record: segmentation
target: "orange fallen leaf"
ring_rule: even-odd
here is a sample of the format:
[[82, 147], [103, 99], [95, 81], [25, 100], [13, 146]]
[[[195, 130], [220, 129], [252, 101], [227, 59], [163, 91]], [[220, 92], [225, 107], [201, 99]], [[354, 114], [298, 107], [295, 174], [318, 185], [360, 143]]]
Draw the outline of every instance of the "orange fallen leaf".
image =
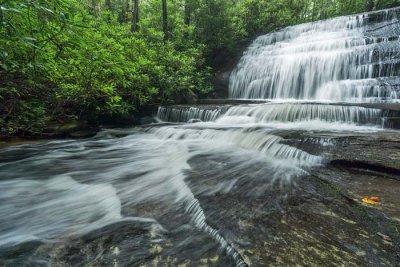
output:
[[364, 196], [366, 197], [362, 198], [362, 202], [366, 203], [367, 204], [373, 205], [377, 205], [381, 204], [381, 201], [379, 197], [374, 196], [368, 197], [370, 196]]

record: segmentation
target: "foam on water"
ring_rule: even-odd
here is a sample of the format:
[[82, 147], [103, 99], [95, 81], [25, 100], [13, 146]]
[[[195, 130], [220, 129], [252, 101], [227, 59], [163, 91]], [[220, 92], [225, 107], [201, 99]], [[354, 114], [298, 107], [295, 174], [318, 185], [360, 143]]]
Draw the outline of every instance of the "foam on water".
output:
[[220, 146], [232, 145], [253, 151], [258, 151], [269, 156], [271, 161], [286, 162], [291, 165], [304, 165], [314, 166], [321, 163], [321, 158], [316, 156], [311, 155], [305, 152], [290, 146], [279, 143], [283, 140], [281, 137], [269, 134], [263, 130], [227, 130], [223, 131], [211, 129], [192, 129], [172, 127], [164, 127], [162, 128], [154, 128], [150, 129], [151, 132], [162, 138], [180, 140], [192, 140], [195, 142], [201, 141], [210, 143], [213, 147]]
[[122, 219], [120, 212], [121, 208], [120, 200], [117, 196], [116, 191], [111, 185], [107, 184], [88, 185], [75, 182], [71, 177], [62, 175], [46, 180], [27, 180], [23, 179], [0, 181], [0, 217], [2, 218], [0, 224], [0, 247], [4, 245], [13, 245], [32, 240], [51, 240], [57, 237], [66, 236], [73, 234], [83, 234], [117, 221]]

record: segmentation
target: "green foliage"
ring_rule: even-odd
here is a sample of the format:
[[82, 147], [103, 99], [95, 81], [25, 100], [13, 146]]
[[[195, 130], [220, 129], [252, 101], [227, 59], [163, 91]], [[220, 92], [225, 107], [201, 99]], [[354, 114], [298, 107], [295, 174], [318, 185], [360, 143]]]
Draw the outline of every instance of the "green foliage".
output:
[[191, 42], [179, 43], [171, 42], [163, 43], [157, 27], [146, 29], [147, 33], [131, 33], [129, 23], [121, 21], [124, 4], [114, 5], [116, 12], [100, 8], [97, 1], [70, 1], [55, 0], [51, 1], [31, 1], [24, 3], [17, 1], [7, 1], [1, 6], [0, 56], [0, 75], [4, 78], [0, 82], [0, 133], [5, 134], [35, 134], [44, 130], [48, 121], [55, 120], [63, 121], [76, 117], [97, 123], [103, 116], [114, 116], [130, 114], [142, 105], [152, 102], [172, 101], [178, 96], [192, 95], [209, 91], [209, 69], [204, 65], [203, 46]]
[[400, 1], [398, 0], [376, 0], [375, 3], [375, 7], [377, 10], [386, 8], [393, 7], [400, 5]]

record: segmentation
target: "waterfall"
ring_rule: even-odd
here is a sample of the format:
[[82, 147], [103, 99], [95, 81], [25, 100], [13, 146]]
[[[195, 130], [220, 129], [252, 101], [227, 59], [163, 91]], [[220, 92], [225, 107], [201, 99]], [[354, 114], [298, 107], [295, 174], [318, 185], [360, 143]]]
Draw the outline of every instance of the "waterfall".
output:
[[[252, 100], [259, 99], [269, 103], [254, 105], [245, 104], [225, 106], [211, 105], [200, 105], [195, 107], [183, 106], [168, 106], [159, 108], [157, 118], [162, 121], [186, 123], [187, 122], [211, 122], [235, 125], [242, 122], [262, 123], [279, 122], [286, 123], [290, 122], [294, 123], [316, 121], [323, 122], [323, 128], [329, 127], [328, 122], [344, 124], [382, 126], [388, 113], [378, 108], [363, 107], [362, 104], [369, 103], [375, 104], [400, 103], [400, 81], [398, 77], [400, 70], [400, 46], [399, 42], [400, 28], [398, 8], [381, 12], [346, 16], [288, 27], [281, 30], [258, 37], [246, 50], [230, 76], [229, 85], [230, 99]], [[302, 127], [306, 128], [311, 124], [305, 123]]]
[[231, 108], [226, 114], [226, 116], [243, 116], [243, 115], [257, 118], [260, 121], [268, 122], [269, 121], [278, 121], [289, 122], [302, 121], [319, 120], [331, 122], [335, 122], [337, 121], [351, 123], [367, 123], [376, 121], [380, 122], [382, 111], [378, 109], [371, 109], [354, 106], [331, 105], [315, 104], [283, 103], [277, 103], [279, 104], [272, 103], [272, 104], [249, 106], [240, 106]]
[[[108, 246], [109, 238], [101, 245], [99, 255], [74, 265], [98, 265], [97, 259], [107, 256], [107, 251], [125, 251], [127, 258], [136, 259], [145, 265], [198, 266], [206, 263], [212, 255], [212, 266], [257, 266], [256, 254], [246, 252], [246, 233], [253, 232], [257, 227], [236, 231], [243, 226], [241, 214], [249, 205], [269, 212], [272, 192], [273, 202], [287, 201], [288, 189], [292, 189], [300, 179], [325, 163], [337, 144], [341, 145], [341, 137], [364, 135], [379, 131], [387, 135], [383, 126], [398, 123], [390, 120], [399, 117], [399, 113], [385, 108], [400, 101], [400, 48], [399, 44], [400, 26], [396, 8], [385, 12], [356, 15], [293, 26], [257, 38], [247, 49], [230, 77], [230, 98], [217, 105], [218, 98], [210, 104], [192, 105], [168, 105], [159, 107], [156, 118], [159, 123], [140, 127], [119, 129], [103, 129], [96, 137], [79, 140], [60, 140], [38, 144], [28, 144], [0, 149], [0, 252], [32, 241], [51, 242], [76, 249], [69, 239], [90, 242], [79, 237], [122, 221], [131, 223], [132, 231], [121, 236], [119, 226], [116, 235], [130, 240]], [[59, 246], [55, 251], [27, 255], [26, 266], [45, 255], [58, 254]], [[247, 212], [251, 223], [264, 222]], [[147, 245], [159, 246], [153, 252]], [[96, 242], [86, 247], [96, 249]], [[23, 266], [11, 261], [12, 266]], [[266, 232], [261, 238], [270, 238]], [[129, 262], [129, 267], [137, 262]]]
[[[396, 11], [387, 12], [384, 21], [372, 21], [373, 14], [367, 14], [342, 17], [289, 27], [277, 32], [258, 37], [244, 53], [237, 67], [230, 76], [230, 98], [259, 99], [290, 99], [328, 101], [355, 102], [399, 101], [400, 97], [398, 87], [391, 87], [384, 81], [398, 74], [400, 58], [398, 36], [400, 35], [392, 30], [391, 24], [398, 22]], [[385, 32], [385, 38], [379, 37], [378, 29]]]
[[178, 107], [177, 106], [171, 107], [165, 107], [161, 106], [158, 110], [157, 117], [159, 121], [178, 122], [189, 122], [198, 120], [203, 121], [212, 121], [216, 119], [223, 111], [224, 107], [188, 107], [184, 106]]
[[200, 122], [200, 117], [207, 118], [203, 121], [212, 121], [217, 124], [224, 124], [229, 123], [232, 125], [245, 122], [259, 123], [266, 122], [307, 122], [315, 120], [317, 121], [332, 122], [349, 123], [361, 125], [362, 124], [381, 125], [384, 112], [379, 109], [368, 108], [356, 106], [320, 103], [294, 102], [272, 102], [267, 104], [247, 105], [243, 105], [233, 106], [223, 111], [219, 107], [203, 109], [199, 108], [195, 108], [197, 114], [203, 114], [203, 116], [193, 116], [193, 109], [183, 109], [179, 110], [175, 107], [171, 108], [167, 107], [160, 107], [158, 113], [158, 119], [173, 122], [194, 122], [193, 118]]
[[[268, 186], [277, 181], [286, 182], [307, 173], [312, 167], [321, 166], [324, 162], [323, 154], [314, 154], [292, 144], [285, 136], [299, 136], [299, 132], [319, 131], [324, 132], [369, 132], [381, 130], [390, 112], [381, 109], [379, 105], [400, 102], [400, 81], [398, 77], [400, 60], [399, 41], [400, 30], [396, 10], [377, 15], [376, 13], [342, 17], [289, 27], [276, 32], [260, 36], [248, 47], [234, 71], [230, 74], [229, 89], [230, 99], [240, 99], [229, 104], [185, 106], [181, 105], [159, 107], [157, 114], [158, 121], [180, 123], [161, 127], [149, 127], [143, 131], [166, 143], [174, 142], [187, 144], [192, 157], [208, 155], [221, 155], [221, 151], [227, 151], [234, 163], [227, 169], [223, 164], [215, 166], [216, 170], [204, 170], [203, 177], [218, 177], [218, 183], [214, 184], [212, 192], [229, 192], [240, 185], [244, 176], [246, 184], [254, 182], [249, 179], [249, 174], [242, 171], [249, 166], [250, 173], [256, 171], [252, 164], [260, 160], [268, 165], [263, 171], [263, 175], [269, 178]], [[208, 233], [235, 261], [237, 266], [245, 264], [240, 256], [215, 227], [211, 227], [207, 222], [206, 213], [202, 208], [201, 201], [186, 189], [186, 212], [192, 216], [192, 224]], [[302, 140], [308, 146], [329, 147], [335, 145], [335, 140], [330, 138], [308, 137]], [[257, 184], [257, 189], [251, 188], [248, 193], [257, 195], [263, 192], [265, 185]], [[196, 193], [210, 194], [209, 188], [204, 185]], [[259, 103], [245, 102], [252, 99], [258, 99]]]

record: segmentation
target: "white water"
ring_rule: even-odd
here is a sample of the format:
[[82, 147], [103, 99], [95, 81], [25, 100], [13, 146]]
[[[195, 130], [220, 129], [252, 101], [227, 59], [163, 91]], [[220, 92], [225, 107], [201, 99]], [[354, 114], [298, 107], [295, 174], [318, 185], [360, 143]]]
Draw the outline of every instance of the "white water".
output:
[[[291, 129], [321, 131], [375, 131], [379, 130], [384, 122], [384, 112], [379, 109], [367, 108], [356, 106], [352, 106], [335, 104], [331, 104], [285, 101], [274, 101], [274, 102], [263, 104], [243, 105], [233, 106], [222, 112], [218, 108], [218, 114], [212, 120], [194, 124], [192, 127], [232, 128], [239, 127], [263, 127], [277, 129]], [[173, 122], [190, 122], [189, 115], [185, 110], [180, 110], [180, 116], [181, 120], [173, 120]], [[168, 114], [169, 107], [162, 107], [163, 117], [159, 117], [159, 121], [164, 121], [160, 118], [165, 118], [164, 114]], [[204, 112], [211, 113], [212, 109], [208, 108]], [[201, 107], [197, 109], [201, 112]]]
[[[16, 244], [26, 241], [39, 239], [48, 240], [73, 233], [78, 234], [82, 234], [116, 221], [122, 219], [120, 212], [121, 208], [121, 204], [114, 188], [108, 184], [87, 185], [78, 183], [68, 176], [61, 176], [63, 175], [41, 181], [33, 180], [8, 180], [0, 182], [0, 201], [1, 205], [0, 212], [1, 221], [0, 226], [0, 246], [10, 244]], [[98, 219], [93, 221], [93, 217]]]
[[[279, 137], [279, 133], [294, 131], [371, 133], [383, 129], [386, 113], [380, 109], [361, 107], [359, 103], [384, 102], [399, 102], [400, 92], [395, 70], [396, 52], [399, 48], [398, 41], [392, 41], [387, 38], [366, 38], [364, 20], [369, 18], [367, 14], [363, 16], [340, 17], [335, 19], [290, 27], [275, 33], [265, 35], [257, 38], [244, 54], [230, 78], [230, 97], [244, 99], [266, 99], [268, 103], [262, 104], [236, 105], [227, 107], [217, 106], [206, 106], [186, 107], [182, 106], [160, 107], [157, 116], [159, 121], [180, 123], [197, 122], [193, 124], [151, 128], [147, 132], [153, 134], [162, 139], [196, 143], [189, 151], [203, 151], [198, 146], [206, 143], [216, 150], [205, 152], [218, 154], [222, 149], [220, 143], [249, 151], [259, 152], [269, 162], [272, 173], [272, 181], [290, 181], [295, 177], [306, 173], [307, 168], [318, 166], [323, 163], [323, 158], [317, 155], [313, 155], [284, 143], [286, 138]], [[307, 138], [305, 142], [323, 147], [333, 146], [335, 142], [329, 139]], [[235, 179], [229, 183], [224, 183], [215, 187], [216, 191], [226, 188], [228, 192], [240, 179]], [[206, 218], [203, 212], [198, 211], [196, 217], [205, 222]], [[211, 229], [208, 233], [215, 237], [219, 234]], [[197, 200], [193, 200], [194, 207], [200, 206]], [[243, 162], [238, 163], [238, 169], [242, 169]], [[202, 193], [209, 193], [206, 188]], [[225, 175], [230, 174], [224, 169]]]
[[[348, 102], [362, 102], [395, 101], [400, 99], [399, 91], [394, 88], [380, 86], [381, 82], [375, 77], [390, 77], [396, 75], [396, 68], [394, 63], [398, 62], [398, 55], [399, 43], [397, 39], [392, 41], [387, 37], [382, 39], [364, 37], [365, 27], [363, 21], [368, 19], [368, 14], [344, 17], [289, 27], [277, 32], [261, 36], [254, 41], [244, 54], [237, 67], [230, 77], [230, 98], [259, 99], [293, 99]], [[396, 18], [386, 23], [397, 22]]]
[[[398, 78], [389, 76], [395, 75], [391, 56], [398, 45], [388, 38], [378, 39], [365, 38], [364, 15], [339, 18], [291, 27], [258, 38], [247, 50], [230, 79], [231, 98], [268, 99], [272, 102], [261, 104], [218, 106], [183, 106], [159, 107], [157, 121], [173, 122], [173, 125], [156, 125], [143, 128], [104, 130], [93, 139], [77, 141], [59, 141], [43, 144], [19, 146], [0, 149], [0, 218], [0, 249], [33, 240], [52, 242], [80, 236], [113, 223], [125, 220], [140, 221], [155, 229], [157, 237], [163, 238], [162, 233], [180, 231], [189, 225], [210, 238], [239, 266], [247, 266], [241, 256], [234, 248], [234, 240], [222, 234], [224, 226], [209, 220], [207, 210], [214, 210], [201, 198], [225, 194], [237, 194], [251, 198], [262, 198], [267, 190], [276, 185], [287, 185], [309, 173], [313, 167], [324, 165], [324, 154], [304, 151], [292, 144], [302, 140], [318, 151], [335, 146], [335, 139], [329, 138], [330, 133], [364, 134], [381, 130], [385, 114], [382, 110], [362, 107], [355, 104], [366, 102], [399, 102]], [[322, 137], [308, 137], [314, 133], [323, 133]], [[182, 244], [178, 244], [177, 252], [182, 250]], [[202, 245], [195, 244], [202, 253]]]
[[171, 108], [163, 107], [159, 107], [157, 117], [160, 121], [177, 122], [189, 122], [198, 120], [203, 121], [212, 121], [219, 117], [225, 108], [219, 107], [206, 108], [196, 107], [169, 107]]
[[[0, 216], [3, 218], [0, 223], [0, 248], [16, 245], [31, 240], [54, 241], [84, 234], [109, 224], [124, 220], [138, 220], [149, 224], [160, 232], [172, 230], [162, 226], [162, 220], [183, 210], [194, 226], [213, 238], [234, 260], [238, 266], [246, 266], [241, 257], [219, 231], [208, 224], [205, 213], [195, 194], [214, 194], [218, 192], [228, 193], [238, 182], [245, 182], [248, 178], [242, 173], [258, 164], [264, 171], [263, 181], [259, 181], [266, 188], [275, 183], [287, 183], [294, 177], [304, 174], [306, 168], [321, 164], [321, 158], [281, 143], [282, 138], [261, 130], [252, 132], [242, 129], [231, 130], [191, 129], [173, 126], [149, 128], [122, 138], [111, 137], [116, 130], [104, 131], [98, 136], [99, 140], [53, 142], [47, 144], [12, 147], [0, 151], [3, 160], [0, 164]], [[220, 171], [215, 178], [215, 185], [194, 187], [187, 184], [187, 172], [192, 169], [188, 162], [198, 156], [227, 157], [226, 163], [235, 167], [226, 172]], [[153, 215], [149, 218], [135, 207], [151, 204], [160, 208], [149, 213]], [[248, 193], [254, 196], [263, 194], [263, 189], [260, 185], [255, 191], [249, 190]], [[196, 171], [209, 176], [207, 167]]]

